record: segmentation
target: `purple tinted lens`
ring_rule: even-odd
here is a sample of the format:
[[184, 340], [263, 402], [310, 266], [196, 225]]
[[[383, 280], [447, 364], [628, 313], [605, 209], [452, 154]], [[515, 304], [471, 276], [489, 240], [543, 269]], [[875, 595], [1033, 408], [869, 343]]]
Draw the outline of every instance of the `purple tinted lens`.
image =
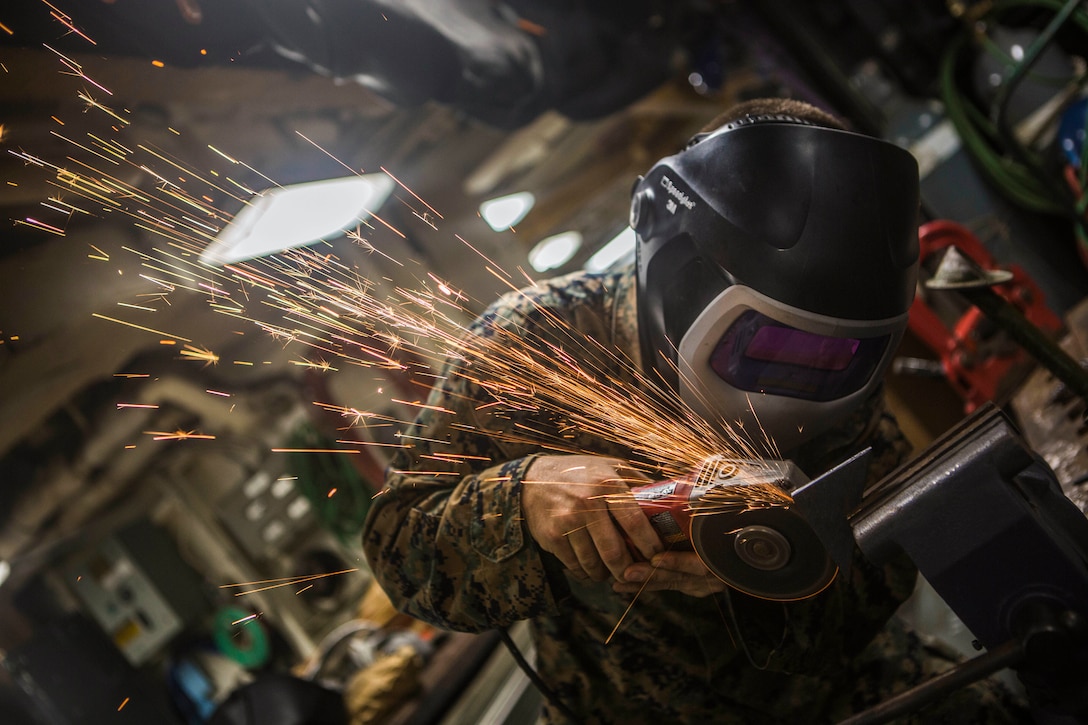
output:
[[765, 326], [757, 331], [745, 350], [745, 355], [756, 360], [806, 366], [824, 370], [843, 370], [848, 366], [859, 346], [860, 341], [856, 339], [826, 337], [787, 327]]
[[761, 392], [818, 401], [827, 401], [848, 395], [862, 388], [879, 366], [890, 338], [886, 335], [874, 338], [840, 338], [815, 334], [784, 325], [758, 312], [750, 310], [740, 316], [727, 330], [711, 355], [710, 364], [717, 375], [734, 387], [751, 392]]

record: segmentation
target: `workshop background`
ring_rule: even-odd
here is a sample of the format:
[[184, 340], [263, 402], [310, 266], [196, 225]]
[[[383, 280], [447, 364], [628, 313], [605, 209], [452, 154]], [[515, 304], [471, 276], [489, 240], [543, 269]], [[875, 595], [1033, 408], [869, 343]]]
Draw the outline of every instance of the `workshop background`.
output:
[[[393, 366], [361, 366], [230, 314], [211, 281], [193, 276], [191, 239], [208, 240], [262, 190], [329, 179], [368, 178], [386, 192], [368, 218], [313, 248], [372, 279], [405, 289], [450, 284], [459, 291], [464, 322], [514, 282], [618, 263], [634, 254], [627, 218], [632, 181], [734, 101], [761, 96], [793, 96], [835, 110], [854, 126], [913, 150], [922, 172], [923, 254], [930, 260], [954, 243], [987, 269], [1014, 273], [997, 288], [1031, 326], [1081, 360], [1088, 340], [1088, 230], [1085, 149], [1088, 6], [1062, 0], [683, 0], [431, 0], [7, 0], [0, 9], [0, 198], [5, 229], [0, 244], [0, 717], [5, 723], [207, 722], [230, 695], [244, 689], [282, 724], [341, 690], [358, 723], [526, 722], [537, 695], [492, 635], [448, 635], [394, 614], [370, 582], [357, 539], [398, 428], [426, 393]], [[1085, 403], [997, 324], [954, 292], [922, 289], [889, 386], [891, 403], [918, 451], [988, 400], [1006, 409], [1082, 511], [1086, 510]], [[915, 603], [912, 616], [952, 640], [964, 634], [933, 598]], [[374, 336], [373, 356], [388, 355], [396, 343]]]

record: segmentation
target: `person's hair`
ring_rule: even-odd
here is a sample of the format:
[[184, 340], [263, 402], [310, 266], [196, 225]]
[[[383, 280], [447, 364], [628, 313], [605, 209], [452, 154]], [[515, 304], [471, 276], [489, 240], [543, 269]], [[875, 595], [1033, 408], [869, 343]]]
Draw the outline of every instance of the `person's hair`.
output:
[[703, 127], [699, 133], [708, 133], [726, 125], [746, 118], [784, 116], [798, 119], [811, 124], [846, 131], [846, 124], [839, 118], [809, 103], [793, 99], [783, 98], [758, 98], [741, 102], [724, 111]]

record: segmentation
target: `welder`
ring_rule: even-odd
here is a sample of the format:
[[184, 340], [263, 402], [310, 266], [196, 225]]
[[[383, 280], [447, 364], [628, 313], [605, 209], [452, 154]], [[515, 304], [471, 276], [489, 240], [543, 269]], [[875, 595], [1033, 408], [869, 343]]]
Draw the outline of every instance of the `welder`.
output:
[[[777, 602], [730, 588], [692, 551], [669, 550], [631, 496], [602, 497], [602, 491], [625, 491], [637, 478], [631, 450], [568, 425], [560, 430], [571, 449], [593, 453], [569, 455], [481, 431], [554, 428], [558, 438], [562, 419], [535, 411], [501, 410], [469, 375], [441, 376], [376, 498], [364, 531], [365, 548], [376, 578], [399, 609], [446, 629], [480, 632], [530, 619], [537, 670], [547, 689], [543, 716], [546, 722], [830, 722], [857, 712], [952, 665], [951, 658], [928, 648], [893, 615], [915, 588], [916, 571], [906, 558], [877, 568], [860, 557], [817, 595]], [[907, 323], [917, 272], [918, 169], [911, 155], [895, 145], [848, 131], [836, 117], [800, 101], [763, 98], [730, 108], [678, 153], [657, 162], [634, 186], [630, 221], [638, 237], [635, 263], [613, 271], [567, 275], [500, 298], [473, 324], [471, 334], [489, 336], [499, 328], [546, 340], [557, 319], [636, 365], [643, 375], [617, 369], [605, 385], [653, 386], [768, 457], [787, 459], [812, 478], [868, 447], [867, 479], [875, 481], [905, 459], [910, 448], [884, 403], [881, 380]], [[1022, 714], [1000, 685], [990, 681], [960, 691], [919, 716], [921, 722], [1015, 722]], [[588, 356], [587, 345], [564, 352]]]

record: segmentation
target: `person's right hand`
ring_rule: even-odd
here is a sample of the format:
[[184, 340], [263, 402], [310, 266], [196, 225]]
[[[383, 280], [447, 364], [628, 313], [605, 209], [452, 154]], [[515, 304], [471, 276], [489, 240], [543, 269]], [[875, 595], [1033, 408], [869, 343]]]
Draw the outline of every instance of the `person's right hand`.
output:
[[575, 577], [604, 581], [610, 576], [623, 582], [623, 573], [634, 560], [624, 538], [624, 534], [647, 561], [664, 549], [662, 542], [630, 493], [630, 484], [643, 484], [647, 479], [617, 459], [586, 455], [541, 456], [532, 463], [522, 482], [522, 510], [532, 537], [545, 550], [556, 556]]

